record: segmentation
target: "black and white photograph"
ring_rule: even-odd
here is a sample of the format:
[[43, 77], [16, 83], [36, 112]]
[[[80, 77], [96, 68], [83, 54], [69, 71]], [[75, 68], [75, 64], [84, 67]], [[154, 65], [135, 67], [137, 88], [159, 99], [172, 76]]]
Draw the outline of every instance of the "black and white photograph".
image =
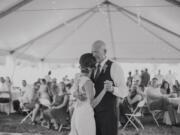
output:
[[0, 135], [180, 135], [180, 0], [0, 0]]

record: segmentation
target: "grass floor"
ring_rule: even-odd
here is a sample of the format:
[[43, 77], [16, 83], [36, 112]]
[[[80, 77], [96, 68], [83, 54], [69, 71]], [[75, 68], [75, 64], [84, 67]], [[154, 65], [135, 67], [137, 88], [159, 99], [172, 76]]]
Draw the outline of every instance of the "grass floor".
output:
[[[22, 135], [33, 135], [31, 134], [40, 135], [68, 135], [68, 131], [64, 131], [61, 133], [58, 132], [53, 130], [49, 130], [45, 128], [40, 126], [41, 125], [36, 125], [34, 126], [29, 123], [29, 121], [27, 121], [21, 125], [20, 122], [21, 120], [24, 116], [17, 114], [12, 114], [9, 116], [5, 115], [7, 114], [0, 113], [0, 132], [19, 133], [22, 133]], [[136, 132], [134, 128], [130, 127], [124, 131], [120, 130], [119, 131], [119, 135], [180, 135], [180, 127], [172, 127], [163, 125], [162, 124], [160, 128], [157, 127], [150, 116], [145, 116], [145, 121], [143, 118], [142, 122], [145, 126], [145, 130], [141, 130], [138, 132]], [[0, 134], [1, 135], [1, 133]]]

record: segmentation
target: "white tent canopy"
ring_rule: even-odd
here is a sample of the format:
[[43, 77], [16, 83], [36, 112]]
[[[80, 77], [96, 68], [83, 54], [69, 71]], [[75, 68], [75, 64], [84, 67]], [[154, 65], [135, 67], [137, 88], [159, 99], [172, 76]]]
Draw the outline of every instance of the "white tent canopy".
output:
[[106, 42], [108, 50], [108, 56], [122, 62], [152, 62], [175, 63], [180, 63], [180, 4], [179, 0], [111, 0], [107, 1], [101, 0], [0, 0], [0, 7], [0, 60], [8, 55], [12, 55], [14, 58], [29, 60], [35, 62], [40, 61], [57, 63], [58, 62], [74, 62], [78, 59], [80, 55], [86, 52], [90, 52], [92, 43], [97, 40], [102, 40]]

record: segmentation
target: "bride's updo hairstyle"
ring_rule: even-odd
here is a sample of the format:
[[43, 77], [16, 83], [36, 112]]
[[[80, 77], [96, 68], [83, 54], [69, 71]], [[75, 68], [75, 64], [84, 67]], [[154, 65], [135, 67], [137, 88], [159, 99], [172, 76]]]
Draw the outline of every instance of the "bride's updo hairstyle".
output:
[[86, 53], [84, 54], [80, 57], [80, 58], [79, 62], [82, 74], [83, 73], [89, 73], [90, 72], [88, 68], [92, 68], [90, 69], [95, 68], [96, 62], [96, 60], [94, 56], [90, 53]]

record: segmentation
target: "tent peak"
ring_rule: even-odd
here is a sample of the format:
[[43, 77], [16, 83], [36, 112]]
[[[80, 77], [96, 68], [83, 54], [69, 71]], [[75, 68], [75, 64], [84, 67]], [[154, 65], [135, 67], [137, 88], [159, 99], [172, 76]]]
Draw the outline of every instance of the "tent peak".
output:
[[110, 5], [112, 3], [108, 0], [106, 0], [102, 3], [105, 5]]
[[13, 54], [15, 53], [15, 50], [12, 50], [8, 53]]
[[41, 58], [40, 61], [43, 62], [45, 61], [45, 58]]

